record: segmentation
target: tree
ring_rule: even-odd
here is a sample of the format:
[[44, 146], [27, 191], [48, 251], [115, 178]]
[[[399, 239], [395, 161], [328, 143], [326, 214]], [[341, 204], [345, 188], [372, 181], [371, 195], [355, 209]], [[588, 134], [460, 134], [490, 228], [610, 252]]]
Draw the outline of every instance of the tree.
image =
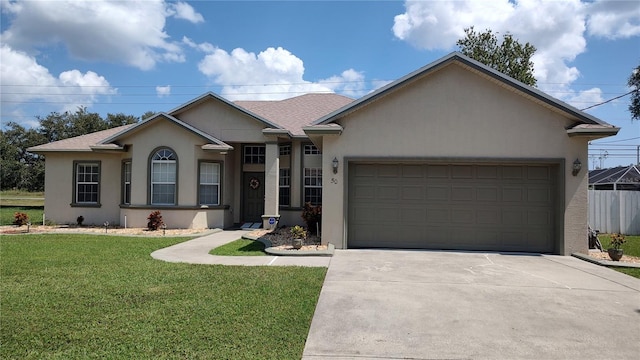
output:
[[473, 27], [464, 29], [466, 37], [456, 42], [463, 54], [528, 85], [535, 86], [537, 82], [533, 74], [534, 66], [531, 58], [537, 49], [528, 42], [523, 45], [510, 34], [504, 34], [502, 43], [498, 44], [498, 40], [495, 34], [490, 30], [486, 30], [481, 33], [476, 33]]
[[640, 65], [638, 65], [632, 72], [628, 80], [627, 85], [632, 88], [631, 99], [630, 103], [628, 108], [632, 116], [632, 120], [640, 120]]
[[43, 136], [34, 129], [26, 129], [17, 123], [11, 122], [6, 125], [6, 130], [0, 130], [0, 149], [1, 185], [2, 189], [10, 189], [14, 188], [23, 189], [31, 191], [40, 191], [44, 189], [44, 160], [42, 156], [27, 152], [28, 147], [37, 145], [46, 142]]
[[109, 113], [106, 118], [107, 128], [111, 128], [124, 125], [137, 123], [140, 119], [132, 115], [126, 115], [122, 113], [114, 114]]
[[26, 129], [17, 123], [11, 122], [5, 125], [4, 129], [0, 129], [0, 188], [4, 190], [14, 188], [32, 191], [40, 191], [44, 189], [44, 157], [25, 151], [29, 147], [82, 135], [114, 127], [138, 122], [139, 118], [121, 113], [115, 114], [108, 114], [105, 120], [99, 114], [88, 112], [86, 107], [80, 107], [74, 112], [67, 112], [61, 113], [53, 112], [43, 118], [36, 117], [40, 124], [38, 128]]

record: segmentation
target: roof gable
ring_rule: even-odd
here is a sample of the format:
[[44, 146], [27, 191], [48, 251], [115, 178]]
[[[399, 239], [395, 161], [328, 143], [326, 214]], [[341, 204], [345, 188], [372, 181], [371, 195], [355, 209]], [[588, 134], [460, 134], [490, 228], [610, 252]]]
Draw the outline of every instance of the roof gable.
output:
[[120, 139], [138, 132], [142, 131], [153, 123], [162, 120], [168, 121], [198, 136], [199, 136], [213, 144], [225, 148], [232, 149], [232, 147], [217, 138], [194, 127], [166, 113], [159, 113], [143, 121], [125, 129], [106, 138], [97, 143], [97, 145], [101, 145], [113, 143], [117, 143]]
[[208, 101], [217, 101], [226, 105], [240, 112], [245, 114], [268, 127], [273, 128], [282, 129], [282, 127], [276, 123], [257, 114], [243, 107], [241, 107], [226, 99], [212, 92], [208, 92], [168, 112], [169, 115], [176, 117], [180, 115], [180, 114], [201, 104]]
[[313, 122], [314, 125], [330, 124], [353, 112], [358, 110], [375, 101], [379, 100], [411, 83], [417, 81], [454, 63], [468, 70], [478, 73], [487, 79], [495, 82], [512, 90], [517, 93], [563, 114], [576, 122], [570, 128], [575, 128], [575, 134], [585, 131], [580, 125], [592, 125], [587, 129], [591, 134], [605, 128], [617, 132], [617, 128], [560, 100], [552, 97], [535, 88], [522, 83], [488, 66], [470, 58], [458, 52], [454, 52], [419, 69], [339, 109]]

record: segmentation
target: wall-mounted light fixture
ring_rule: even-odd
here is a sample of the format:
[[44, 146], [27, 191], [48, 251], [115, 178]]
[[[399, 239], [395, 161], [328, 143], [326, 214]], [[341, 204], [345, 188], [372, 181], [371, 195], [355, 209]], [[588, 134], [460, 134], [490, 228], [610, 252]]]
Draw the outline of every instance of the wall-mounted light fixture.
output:
[[335, 156], [334, 159], [332, 161], [332, 165], [333, 173], [336, 174], [337, 174], [338, 170], [339, 162], [337, 158]]
[[577, 175], [580, 171], [582, 167], [582, 165], [578, 158], [573, 162], [573, 166], [572, 171], [573, 176], [577, 176]]

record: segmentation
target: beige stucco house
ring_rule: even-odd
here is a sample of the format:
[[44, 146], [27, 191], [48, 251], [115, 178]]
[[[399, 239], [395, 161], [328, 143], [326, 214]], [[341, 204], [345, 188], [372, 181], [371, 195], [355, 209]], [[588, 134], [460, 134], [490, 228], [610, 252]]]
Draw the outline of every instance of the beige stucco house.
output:
[[144, 228], [148, 213], [159, 209], [169, 227], [226, 228], [238, 223], [259, 222], [268, 227], [276, 219], [279, 225], [301, 224], [300, 208], [306, 201], [323, 205], [322, 241], [340, 248], [373, 247], [519, 251], [565, 254], [587, 250], [587, 143], [591, 140], [617, 134], [619, 129], [460, 54], [455, 52], [357, 100], [333, 94], [309, 94], [281, 101], [229, 101], [210, 92], [172, 111], [155, 115], [143, 122], [34, 147], [29, 150], [46, 155], [45, 214], [57, 223], [74, 223], [80, 214], [88, 224], [106, 222]]

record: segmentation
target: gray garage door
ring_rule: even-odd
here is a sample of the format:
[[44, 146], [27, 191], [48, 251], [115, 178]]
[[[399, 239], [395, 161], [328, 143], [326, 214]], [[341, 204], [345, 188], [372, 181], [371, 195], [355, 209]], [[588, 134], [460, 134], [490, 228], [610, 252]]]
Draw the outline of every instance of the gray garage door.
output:
[[348, 226], [348, 248], [365, 247], [449, 249], [543, 252], [554, 252], [557, 166], [544, 164], [382, 164], [357, 163], [349, 165]]

